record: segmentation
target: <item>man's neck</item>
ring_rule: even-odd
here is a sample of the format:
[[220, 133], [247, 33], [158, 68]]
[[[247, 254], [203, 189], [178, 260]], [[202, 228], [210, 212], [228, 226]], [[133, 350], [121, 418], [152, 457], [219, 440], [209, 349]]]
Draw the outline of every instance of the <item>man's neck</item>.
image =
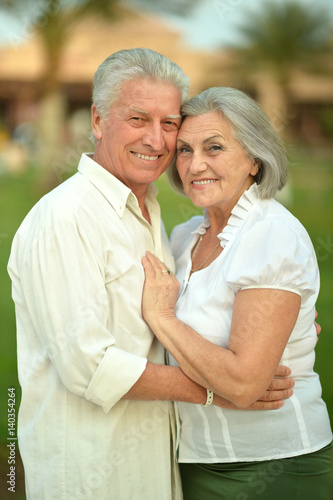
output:
[[142, 208], [139, 204], [139, 206], [140, 206], [143, 217], [146, 219], [149, 224], [151, 224], [151, 222], [148, 211], [145, 205], [144, 204]]
[[[139, 185], [137, 186], [128, 186], [136, 197], [143, 216], [149, 224], [151, 223], [148, 211], [145, 205], [145, 200], [147, 192], [149, 185]], [[98, 154], [97, 147], [93, 156], [93, 160], [95, 161], [112, 175], [115, 173], [109, 171], [104, 165], [102, 157]], [[119, 181], [123, 182], [120, 178]], [[126, 185], [128, 184], [123, 183]]]

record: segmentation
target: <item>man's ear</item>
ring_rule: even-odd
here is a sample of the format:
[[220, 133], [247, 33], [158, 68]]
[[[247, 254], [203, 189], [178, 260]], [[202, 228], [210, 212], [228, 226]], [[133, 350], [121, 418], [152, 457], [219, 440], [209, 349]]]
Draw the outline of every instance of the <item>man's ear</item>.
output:
[[97, 140], [102, 138], [102, 133], [101, 126], [102, 118], [100, 114], [97, 110], [96, 105], [92, 105], [91, 108], [91, 117], [92, 129], [94, 136]]

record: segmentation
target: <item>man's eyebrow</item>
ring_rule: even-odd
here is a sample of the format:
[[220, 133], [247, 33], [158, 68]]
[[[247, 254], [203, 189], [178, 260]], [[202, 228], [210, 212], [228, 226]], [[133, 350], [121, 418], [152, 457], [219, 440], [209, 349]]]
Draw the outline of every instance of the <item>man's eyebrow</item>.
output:
[[[130, 110], [141, 114], [148, 115], [149, 113], [148, 111], [139, 109], [140, 108], [131, 107]], [[169, 114], [171, 115], [168, 115], [164, 118], [171, 119], [181, 119], [181, 116], [179, 115], [175, 115]]]
[[149, 114], [148, 111], [143, 110], [136, 108], [132, 107], [131, 109], [130, 107], [130, 111], [134, 111], [140, 113], [140, 114], [144, 114], [148, 115]]

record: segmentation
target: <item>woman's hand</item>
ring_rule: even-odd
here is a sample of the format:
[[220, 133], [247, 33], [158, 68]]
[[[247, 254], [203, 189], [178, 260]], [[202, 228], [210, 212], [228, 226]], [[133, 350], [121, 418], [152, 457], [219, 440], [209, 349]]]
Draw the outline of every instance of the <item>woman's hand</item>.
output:
[[174, 316], [174, 309], [176, 302], [180, 285], [172, 272], [155, 256], [151, 252], [146, 252], [146, 256], [142, 258], [142, 262], [145, 272], [145, 279], [142, 302], [142, 311], [144, 319], [152, 328], [155, 321], [166, 316]]

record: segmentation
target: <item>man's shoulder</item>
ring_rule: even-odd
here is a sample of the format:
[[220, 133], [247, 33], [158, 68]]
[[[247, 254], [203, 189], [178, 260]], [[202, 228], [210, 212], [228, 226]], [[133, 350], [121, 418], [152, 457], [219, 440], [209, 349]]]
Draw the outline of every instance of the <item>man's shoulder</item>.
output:
[[42, 227], [53, 226], [58, 222], [63, 224], [67, 221], [74, 220], [81, 207], [84, 207], [88, 200], [89, 196], [89, 186], [81, 174], [76, 174], [43, 196], [32, 208], [26, 216], [20, 226], [19, 231], [22, 233], [26, 231], [31, 231], [32, 228], [36, 229], [37, 225], [41, 229]]

